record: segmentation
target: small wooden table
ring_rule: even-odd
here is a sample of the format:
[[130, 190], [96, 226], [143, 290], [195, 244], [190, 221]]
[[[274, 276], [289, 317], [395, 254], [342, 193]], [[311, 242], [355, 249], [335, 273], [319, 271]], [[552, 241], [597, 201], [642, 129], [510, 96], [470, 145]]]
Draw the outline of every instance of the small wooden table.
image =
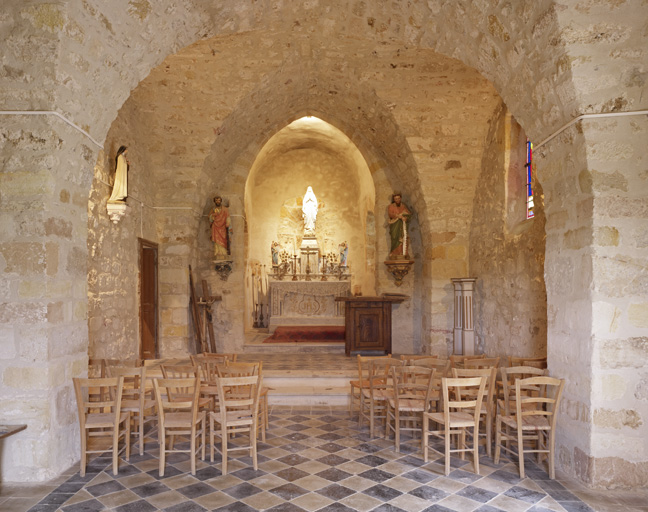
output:
[[382, 351], [386, 354], [390, 354], [392, 350], [391, 341], [391, 322], [392, 304], [401, 302], [410, 297], [403, 295], [385, 295], [374, 297], [339, 297], [334, 300], [345, 303], [345, 355], [350, 356], [352, 351]]
[[26, 429], [27, 425], [26, 424], [12, 425], [8, 425], [0, 424], [0, 439], [8, 437], [14, 434]]

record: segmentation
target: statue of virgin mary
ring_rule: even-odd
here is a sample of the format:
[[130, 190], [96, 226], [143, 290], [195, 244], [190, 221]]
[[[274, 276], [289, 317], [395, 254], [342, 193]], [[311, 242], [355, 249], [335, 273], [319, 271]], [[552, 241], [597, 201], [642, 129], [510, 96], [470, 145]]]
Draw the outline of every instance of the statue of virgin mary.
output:
[[318, 202], [311, 186], [309, 186], [303, 200], [302, 210], [304, 221], [304, 231], [307, 233], [314, 233], [316, 220], [318, 209]]

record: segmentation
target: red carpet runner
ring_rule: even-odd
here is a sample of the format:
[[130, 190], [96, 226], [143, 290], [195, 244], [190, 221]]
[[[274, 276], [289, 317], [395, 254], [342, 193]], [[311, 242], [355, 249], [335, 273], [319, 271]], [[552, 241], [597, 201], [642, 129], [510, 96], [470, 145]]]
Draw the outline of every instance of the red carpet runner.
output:
[[273, 335], [265, 339], [263, 343], [272, 343], [325, 342], [344, 342], [345, 338], [345, 326], [278, 326]]

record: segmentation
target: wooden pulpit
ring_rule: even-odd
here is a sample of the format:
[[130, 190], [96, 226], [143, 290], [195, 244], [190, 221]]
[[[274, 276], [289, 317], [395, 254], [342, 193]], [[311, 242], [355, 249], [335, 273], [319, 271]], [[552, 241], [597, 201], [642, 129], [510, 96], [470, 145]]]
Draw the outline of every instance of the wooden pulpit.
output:
[[334, 300], [345, 303], [345, 355], [350, 356], [352, 351], [381, 351], [389, 355], [392, 350], [391, 334], [392, 326], [391, 316], [392, 312], [392, 304], [402, 302], [409, 297], [400, 295], [386, 295], [374, 297], [339, 297]]

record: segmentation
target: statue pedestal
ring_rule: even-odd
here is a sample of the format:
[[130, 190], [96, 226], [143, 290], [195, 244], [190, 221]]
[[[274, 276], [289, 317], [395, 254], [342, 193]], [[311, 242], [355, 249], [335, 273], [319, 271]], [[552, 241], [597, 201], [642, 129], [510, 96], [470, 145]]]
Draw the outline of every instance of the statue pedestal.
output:
[[125, 215], [127, 208], [126, 202], [121, 201], [116, 201], [112, 202], [107, 202], [107, 210], [110, 220], [115, 224], [117, 224], [121, 218]]
[[409, 273], [410, 269], [414, 263], [414, 260], [406, 257], [401, 257], [401, 259], [395, 259], [387, 260], [384, 262], [388, 269], [390, 273], [394, 276], [396, 285], [400, 287], [405, 276]]

